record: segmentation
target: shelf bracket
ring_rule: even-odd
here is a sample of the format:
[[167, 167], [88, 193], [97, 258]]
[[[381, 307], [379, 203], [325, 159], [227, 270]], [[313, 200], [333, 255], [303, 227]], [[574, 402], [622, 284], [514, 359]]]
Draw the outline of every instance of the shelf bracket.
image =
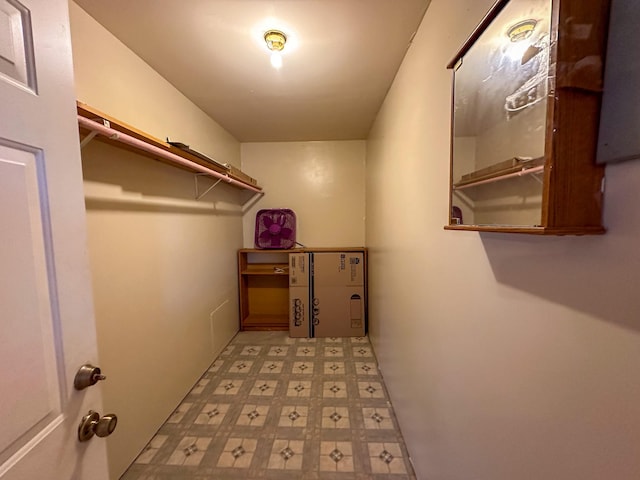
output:
[[[92, 130], [80, 143], [80, 148], [82, 149], [92, 141], [98, 134], [97, 130]], [[103, 124], [107, 128], [111, 128], [110, 122], [108, 120], [100, 118], [94, 118], [93, 121]], [[107, 137], [114, 140], [119, 138], [119, 135], [117, 133]]]
[[544, 173], [542, 172], [537, 172], [531, 176], [531, 177], [542, 185], [544, 184], [544, 180], [540, 177], [542, 177], [541, 173]]
[[201, 176], [205, 176], [209, 177], [211, 176], [205, 173], [195, 173], [194, 177], [195, 185], [195, 196], [196, 200], [199, 200], [216, 187], [222, 180], [222, 178], [218, 179], [215, 183], [207, 188], [204, 192], [200, 194], [199, 191], [199, 187], [198, 178]]
[[85, 137], [84, 137], [80, 143], [80, 148], [82, 149], [96, 136], [98, 132], [94, 131], [92, 131]]

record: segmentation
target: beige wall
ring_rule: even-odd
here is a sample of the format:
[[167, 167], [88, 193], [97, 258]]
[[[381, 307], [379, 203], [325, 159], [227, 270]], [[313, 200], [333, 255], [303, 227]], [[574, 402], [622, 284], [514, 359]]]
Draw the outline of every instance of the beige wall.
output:
[[254, 245], [255, 214], [261, 208], [291, 208], [297, 215], [297, 241], [309, 247], [364, 246], [364, 200], [366, 141], [334, 141], [251, 143], [242, 143], [242, 170], [258, 179], [267, 193], [244, 214], [244, 246], [251, 249]]
[[447, 221], [449, 165], [450, 73], [444, 68], [494, 0], [433, 0], [375, 123], [367, 144], [367, 245], [370, 250], [370, 327], [372, 340], [404, 434], [420, 479], [441, 480], [636, 480], [640, 474], [640, 296], [636, 293], [640, 277], [640, 217], [634, 210], [640, 202], [640, 161], [608, 166], [604, 220], [609, 232], [602, 236], [544, 238], [442, 230]]
[[[89, 252], [93, 276], [100, 365], [108, 378], [99, 388], [103, 389], [105, 410], [119, 415], [117, 431], [107, 439], [111, 478], [118, 478], [238, 329], [236, 249], [242, 246], [241, 192], [223, 183], [201, 201], [194, 201], [193, 174], [93, 140], [82, 152], [87, 210]], [[70, 3], [77, 95], [80, 100], [157, 137], [167, 136], [184, 142], [222, 162], [240, 164], [240, 144], [74, 4]]]

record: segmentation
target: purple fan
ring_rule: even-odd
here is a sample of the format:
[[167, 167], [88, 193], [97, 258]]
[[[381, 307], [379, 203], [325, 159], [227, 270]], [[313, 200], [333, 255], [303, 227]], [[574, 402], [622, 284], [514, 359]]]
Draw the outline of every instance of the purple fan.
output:
[[462, 210], [457, 206], [452, 206], [451, 219], [451, 224], [463, 224], [462, 214]]
[[285, 249], [294, 248], [296, 241], [296, 217], [294, 212], [289, 209], [264, 209], [258, 211], [256, 216], [255, 237], [255, 244], [256, 248], [265, 249]]

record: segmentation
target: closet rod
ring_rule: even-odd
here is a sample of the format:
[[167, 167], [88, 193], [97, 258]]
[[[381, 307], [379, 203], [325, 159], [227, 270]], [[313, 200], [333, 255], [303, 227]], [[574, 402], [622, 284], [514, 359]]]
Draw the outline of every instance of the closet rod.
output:
[[508, 174], [500, 175], [483, 180], [476, 181], [472, 182], [459, 186], [453, 186], [453, 189], [457, 191], [483, 184], [490, 183], [513, 177], [519, 176], [523, 176], [536, 173], [540, 173], [544, 171], [544, 164], [539, 166], [530, 168], [524, 168], [520, 170]]
[[236, 180], [230, 177], [198, 164], [190, 161], [172, 153], [116, 130], [108, 127], [79, 115], [78, 120], [79, 125], [89, 130], [97, 132], [112, 139], [135, 147], [139, 149], [156, 155], [194, 170], [222, 180], [237, 187], [253, 191], [258, 193], [262, 193], [261, 189], [257, 188]]

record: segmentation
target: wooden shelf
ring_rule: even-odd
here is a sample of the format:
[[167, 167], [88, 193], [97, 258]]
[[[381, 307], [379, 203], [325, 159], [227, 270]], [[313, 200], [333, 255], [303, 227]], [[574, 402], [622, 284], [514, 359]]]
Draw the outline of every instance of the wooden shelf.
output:
[[248, 264], [246, 269], [242, 270], [241, 273], [243, 275], [281, 275], [288, 276], [288, 264], [282, 263], [266, 263], [264, 264]]
[[573, 228], [569, 227], [553, 227], [531, 226], [489, 225], [445, 225], [444, 230], [458, 230], [482, 232], [517, 233], [523, 234], [544, 235], [587, 235], [602, 234], [606, 233], [605, 227], [577, 227]]
[[253, 182], [251, 178], [237, 169], [228, 167], [215, 161], [210, 162], [137, 129], [86, 104], [77, 101], [77, 110], [80, 134], [82, 140], [87, 139], [90, 134], [101, 141], [115, 146], [185, 170], [219, 179], [237, 188], [246, 189], [262, 194], [262, 188]]
[[261, 254], [278, 253], [287, 253], [285, 254], [294, 253], [319, 252], [354, 252], [365, 251], [366, 247], [320, 247], [316, 248], [308, 247], [300, 247], [302, 248], [282, 249], [266, 249], [244, 248], [238, 250], [239, 254], [245, 253], [246, 254], [257, 253]]
[[242, 331], [255, 331], [259, 330], [262, 331], [266, 330], [285, 331], [289, 329], [288, 315], [266, 314], [250, 314], [243, 320]]

